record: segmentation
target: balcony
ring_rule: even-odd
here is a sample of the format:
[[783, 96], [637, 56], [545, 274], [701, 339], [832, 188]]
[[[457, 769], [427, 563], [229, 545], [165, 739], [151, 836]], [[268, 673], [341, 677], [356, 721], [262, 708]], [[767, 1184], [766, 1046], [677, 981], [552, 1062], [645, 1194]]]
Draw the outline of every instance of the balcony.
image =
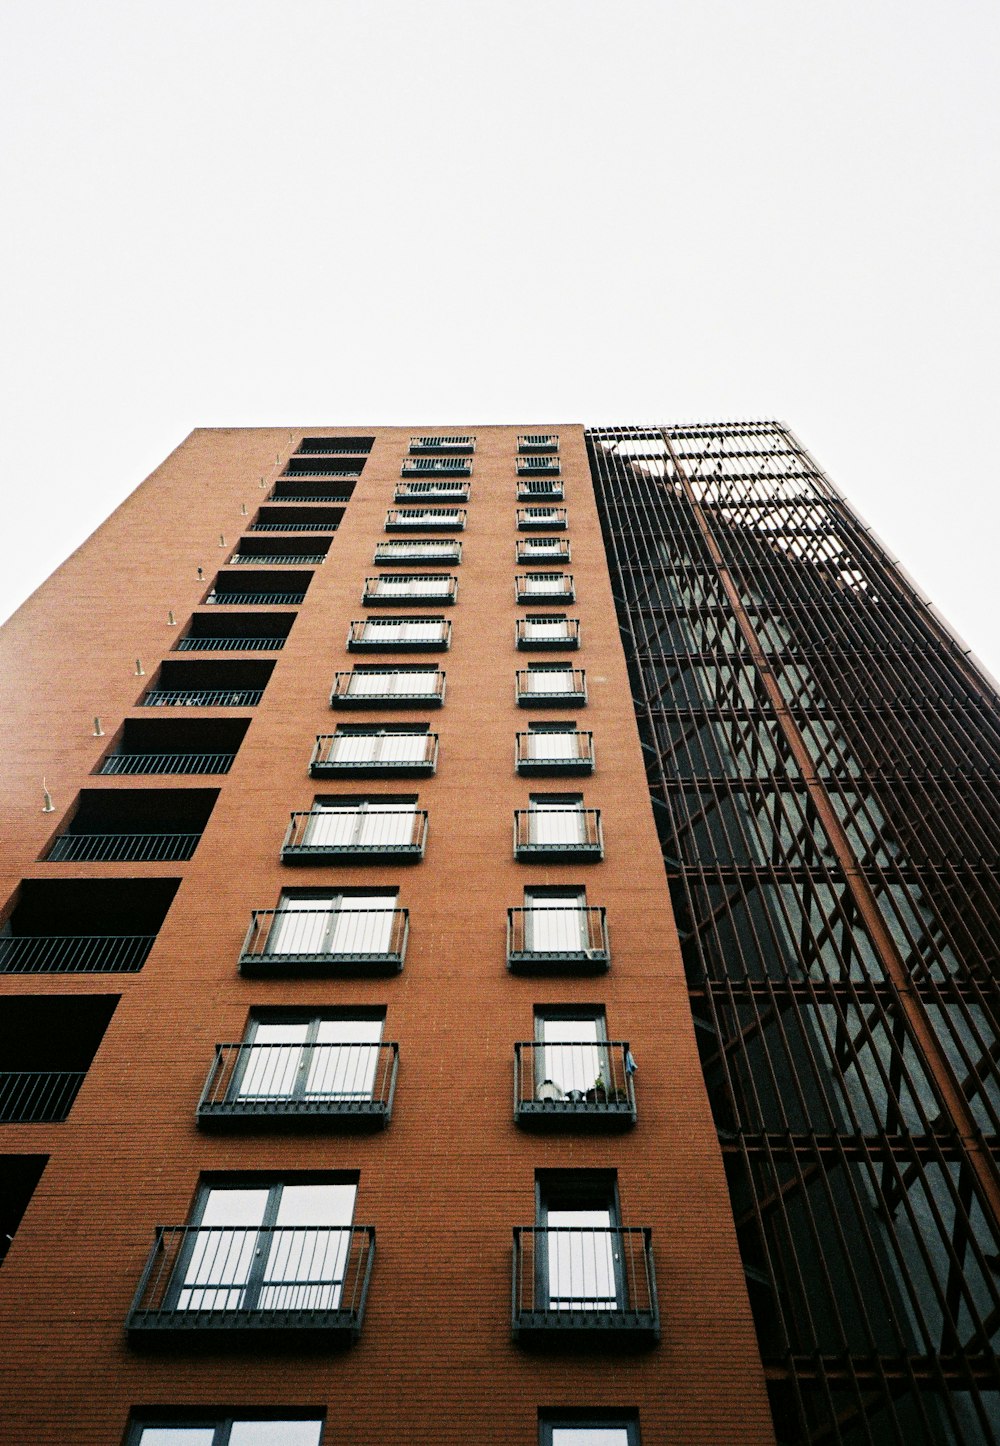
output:
[[463, 508], [441, 508], [406, 507], [389, 509], [385, 515], [385, 531], [405, 531], [409, 530], [430, 531], [438, 530], [461, 531], [467, 527], [467, 510]]
[[47, 863], [87, 862], [120, 863], [178, 861], [192, 857], [219, 794], [214, 790], [128, 789], [85, 789], [80, 793], [74, 813], [44, 856]]
[[383, 574], [366, 577], [362, 595], [362, 604], [372, 606], [410, 606], [421, 601], [434, 603], [438, 605], [454, 605], [457, 600], [458, 588], [458, 578], [443, 574]]
[[374, 443], [374, 437], [368, 436], [328, 437], [322, 436], [303, 437], [294, 455], [299, 456], [321, 455], [332, 456], [342, 455], [355, 456], [362, 461], [369, 454]]
[[343, 509], [317, 506], [307, 508], [275, 505], [268, 503], [257, 515], [247, 530], [252, 534], [332, 533], [336, 531], [343, 516]]
[[213, 585], [205, 600], [205, 605], [224, 606], [297, 606], [303, 602], [313, 573], [288, 574], [277, 571], [261, 570], [257, 572], [242, 574], [224, 572], [217, 575]]
[[586, 679], [585, 670], [567, 668], [561, 665], [537, 664], [526, 670], [517, 670], [515, 688], [516, 703], [522, 707], [585, 706], [587, 701]]
[[245, 977], [336, 977], [342, 975], [378, 976], [400, 973], [403, 967], [408, 936], [408, 910], [396, 908], [374, 909], [341, 909], [297, 900], [295, 907], [254, 911], [239, 961], [239, 972]]
[[0, 974], [134, 973], [142, 969], [180, 881], [176, 879], [122, 880], [91, 879], [85, 880], [45, 881], [28, 880], [21, 883], [16, 904], [0, 933]]
[[451, 641], [451, 622], [439, 617], [371, 618], [352, 621], [347, 638], [347, 649], [351, 652], [431, 652], [448, 651]]
[[446, 501], [452, 503], [464, 503], [469, 501], [471, 487], [471, 483], [455, 480], [441, 480], [405, 481], [397, 483], [393, 499], [397, 503], [439, 501]]
[[579, 808], [571, 805], [565, 807], [547, 806], [514, 810], [514, 858], [521, 862], [600, 862], [604, 855], [600, 810]]
[[532, 615], [518, 620], [515, 625], [515, 644], [517, 649], [523, 651], [564, 650], [578, 650], [580, 645], [580, 620], [567, 618], [563, 615]]
[[296, 1044], [216, 1044], [215, 1057], [197, 1107], [196, 1120], [203, 1129], [232, 1130], [295, 1126], [335, 1129], [352, 1126], [383, 1129], [391, 1119], [397, 1077], [399, 1048], [397, 1043]]
[[439, 435], [410, 437], [409, 450], [411, 454], [446, 454], [458, 452], [474, 453], [476, 444], [475, 437], [467, 434], [450, 436]]
[[265, 500], [269, 503], [347, 504], [353, 494], [355, 473], [350, 477], [338, 473], [334, 480], [311, 480], [307, 477], [278, 479]]
[[592, 774], [595, 766], [595, 753], [592, 732], [567, 729], [566, 731], [534, 730], [516, 733], [515, 767], [518, 774], [524, 776], [576, 776]]
[[330, 699], [330, 707], [374, 708], [379, 707], [442, 707], [445, 698], [446, 674], [438, 669], [407, 668], [385, 669], [371, 667], [336, 673]]
[[516, 601], [520, 604], [530, 604], [542, 601], [553, 603], [570, 603], [575, 601], [575, 583], [572, 575], [552, 572], [536, 572], [517, 576], [515, 580]]
[[523, 477], [518, 480], [517, 491], [517, 500], [523, 502], [548, 502], [562, 501], [564, 497], [564, 490], [562, 481], [556, 478]]
[[296, 535], [284, 535], [277, 537], [257, 535], [252, 537], [244, 536], [228, 560], [228, 565], [253, 566], [265, 568], [312, 565], [322, 565], [325, 561], [329, 550], [331, 539], [320, 534], [299, 539]]
[[367, 804], [360, 808], [333, 807], [293, 813], [282, 847], [281, 859], [284, 864], [416, 862], [425, 856], [428, 825], [427, 811], [409, 807], [383, 807]]
[[273, 667], [273, 662], [225, 661], [186, 662], [167, 660], [161, 666], [154, 685], [149, 688], [140, 701], [143, 708], [216, 708], [225, 707], [250, 708], [259, 704]]
[[274, 613], [219, 614], [199, 612], [192, 615], [186, 634], [177, 639], [173, 649], [178, 652], [251, 652], [278, 651], [283, 648], [294, 621], [294, 614]]
[[282, 473], [282, 479], [317, 478], [346, 478], [355, 479], [360, 477], [366, 459], [362, 456], [334, 454], [307, 454], [300, 452], [291, 456], [286, 463]]
[[507, 966], [511, 972], [525, 974], [596, 974], [606, 972], [610, 964], [610, 950], [605, 908], [584, 905], [563, 907], [555, 905], [537, 905], [508, 909]]
[[566, 530], [568, 526], [568, 511], [564, 508], [544, 506], [530, 506], [516, 509], [516, 522], [518, 530], [523, 531], [539, 530], [560, 531]]
[[224, 774], [229, 771], [249, 724], [247, 719], [219, 720], [168, 719], [164, 720], [126, 719], [114, 752], [104, 758], [96, 771], [103, 775], [123, 776], [173, 774], [177, 775]]
[[0, 1019], [0, 1123], [57, 1123], [66, 1119], [113, 1015], [119, 996], [21, 996], [6, 997]]
[[424, 477], [432, 475], [467, 477], [472, 475], [472, 456], [421, 456], [404, 459], [401, 469], [401, 477]]
[[549, 455], [519, 455], [517, 459], [517, 473], [519, 477], [558, 477], [561, 472], [560, 458], [552, 453], [551, 449], [547, 449]]
[[524, 1042], [515, 1044], [514, 1122], [526, 1127], [581, 1129], [594, 1132], [627, 1128], [637, 1122], [633, 1074], [627, 1065], [631, 1057], [627, 1041], [589, 1041], [556, 1043]]
[[160, 1226], [125, 1323], [130, 1344], [137, 1345], [179, 1338], [203, 1345], [209, 1340], [231, 1335], [235, 1344], [249, 1336], [273, 1343], [282, 1337], [298, 1342], [352, 1342], [361, 1332], [375, 1249], [375, 1232], [372, 1226], [329, 1227], [277, 1226]]
[[378, 566], [460, 565], [462, 556], [462, 546], [460, 542], [447, 540], [412, 540], [380, 543], [374, 549], [373, 563]]
[[511, 1326], [516, 1341], [588, 1338], [603, 1349], [613, 1341], [650, 1345], [659, 1340], [660, 1324], [650, 1229], [641, 1227], [514, 1227]]
[[388, 731], [356, 733], [350, 731], [318, 736], [308, 769], [312, 778], [349, 777], [394, 777], [431, 776], [436, 772], [438, 752], [438, 734], [424, 732]]
[[528, 455], [549, 454], [558, 452], [559, 444], [559, 434], [522, 434], [517, 437], [518, 455]]
[[539, 537], [521, 540], [516, 543], [516, 561], [520, 564], [562, 565], [571, 562], [571, 549], [568, 540], [552, 537]]

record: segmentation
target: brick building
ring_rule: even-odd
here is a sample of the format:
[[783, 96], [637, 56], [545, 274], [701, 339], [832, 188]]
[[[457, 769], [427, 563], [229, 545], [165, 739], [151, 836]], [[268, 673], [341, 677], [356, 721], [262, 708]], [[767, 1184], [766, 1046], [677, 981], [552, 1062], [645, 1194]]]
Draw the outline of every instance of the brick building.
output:
[[192, 434], [0, 631], [3, 749], [0, 1065], [0, 1331], [5, 1342], [0, 1440], [141, 1446], [317, 1446], [477, 1442], [591, 1446], [679, 1443], [991, 1441], [997, 1429], [998, 1227], [994, 934], [998, 701], [990, 684], [789, 434], [775, 425], [598, 429], [539, 427], [200, 430]]

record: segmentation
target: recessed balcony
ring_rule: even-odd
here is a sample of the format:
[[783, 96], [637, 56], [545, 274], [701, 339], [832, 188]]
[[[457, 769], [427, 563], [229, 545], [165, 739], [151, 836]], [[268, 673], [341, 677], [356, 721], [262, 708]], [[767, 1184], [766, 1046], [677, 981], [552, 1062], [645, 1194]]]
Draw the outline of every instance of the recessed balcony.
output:
[[390, 508], [385, 517], [385, 531], [463, 531], [467, 523], [467, 512], [466, 508], [421, 507]]
[[249, 725], [249, 719], [179, 719], [126, 719], [115, 749], [104, 758], [96, 771], [102, 775], [207, 774], [227, 774]]
[[466, 481], [442, 479], [401, 481], [395, 485], [394, 501], [398, 503], [444, 501], [451, 503], [467, 503], [470, 497], [471, 484]]
[[260, 567], [289, 567], [309, 565], [322, 565], [326, 559], [332, 539], [321, 534], [303, 537], [285, 534], [276, 536], [258, 535], [242, 537], [236, 549], [227, 560], [229, 565]]
[[524, 455], [552, 454], [558, 452], [559, 444], [559, 434], [520, 434], [517, 439], [518, 453]]
[[424, 602], [448, 606], [456, 604], [458, 592], [458, 578], [444, 574], [383, 574], [366, 577], [362, 595], [362, 604], [370, 606], [412, 606], [417, 603]]
[[525, 974], [594, 974], [606, 972], [610, 964], [610, 950], [605, 908], [579, 904], [565, 906], [555, 902], [508, 909], [507, 966], [511, 972]]
[[425, 731], [373, 730], [364, 731], [340, 730], [334, 734], [318, 736], [309, 767], [310, 776], [314, 778], [349, 777], [351, 778], [430, 776], [436, 772], [438, 752], [438, 735]]
[[563, 614], [549, 615], [538, 614], [518, 619], [515, 625], [515, 645], [519, 651], [578, 650], [580, 645], [580, 624], [578, 619], [568, 618]]
[[343, 516], [343, 509], [317, 506], [307, 508], [303, 507], [279, 506], [268, 502], [258, 514], [247, 530], [252, 534], [332, 533], [336, 531]]
[[89, 862], [107, 863], [172, 862], [187, 860], [193, 855], [218, 796], [216, 789], [84, 789], [79, 795], [73, 813], [44, 856], [46, 862], [53, 864]]
[[386, 669], [373, 667], [364, 668], [360, 667], [348, 672], [338, 672], [335, 676], [329, 705], [336, 708], [415, 707], [441, 707], [445, 699], [446, 675], [440, 669], [414, 667]]
[[351, 652], [431, 652], [448, 651], [451, 643], [451, 622], [440, 617], [378, 617], [352, 621], [347, 638], [347, 649]]
[[460, 565], [462, 558], [462, 545], [459, 541], [441, 540], [410, 540], [379, 543], [374, 550], [373, 563], [378, 566], [404, 566], [423, 565], [427, 566]]
[[514, 1338], [526, 1344], [531, 1340], [588, 1339], [604, 1348], [613, 1341], [652, 1345], [661, 1334], [650, 1229], [643, 1227], [590, 1227], [574, 1225], [561, 1227], [515, 1227], [513, 1244], [512, 1327]]
[[215, 1056], [196, 1111], [197, 1123], [204, 1129], [233, 1131], [298, 1126], [329, 1130], [352, 1126], [382, 1129], [391, 1119], [398, 1069], [399, 1046], [395, 1043], [351, 1043], [301, 1045], [240, 1043], [215, 1045]]
[[591, 774], [595, 766], [595, 752], [592, 732], [572, 729], [560, 730], [539, 730], [516, 733], [515, 767], [518, 774], [524, 776], [575, 776]]
[[265, 500], [270, 503], [346, 504], [352, 497], [355, 484], [353, 478], [340, 474], [328, 480], [311, 480], [307, 477], [278, 479]]
[[476, 441], [474, 436], [466, 434], [462, 435], [427, 435], [410, 437], [409, 450], [413, 455], [464, 453], [471, 453], [475, 451]]
[[56, 1123], [66, 1120], [118, 1003], [118, 995], [60, 996], [20, 996], [6, 997], [0, 1017], [0, 1123]]
[[404, 459], [401, 469], [401, 477], [406, 478], [411, 477], [420, 478], [439, 475], [444, 476], [469, 477], [472, 473], [472, 456], [442, 456], [417, 456]]
[[569, 564], [571, 558], [571, 550], [569, 542], [565, 539], [539, 536], [519, 540], [516, 544], [516, 560], [518, 564], [557, 565]]
[[361, 463], [370, 452], [375, 440], [373, 436], [347, 436], [343, 437], [325, 436], [309, 436], [302, 438], [296, 451], [293, 455], [297, 457], [318, 455], [331, 456], [347, 455], [356, 457]]
[[632, 1060], [628, 1042], [590, 1040], [575, 1042], [523, 1042], [515, 1044], [514, 1119], [521, 1126], [548, 1129], [578, 1129], [597, 1132], [628, 1128], [637, 1121]]
[[351, 975], [394, 975], [403, 969], [408, 933], [408, 910], [396, 908], [344, 908], [302, 899], [284, 908], [254, 911], [239, 961], [239, 972], [245, 977], [333, 977]]
[[565, 497], [562, 479], [538, 477], [522, 477], [518, 479], [517, 492], [517, 500], [522, 502], [537, 503], [562, 501]]
[[278, 651], [283, 648], [295, 619], [293, 614], [256, 612], [241, 614], [223, 614], [199, 612], [192, 615], [186, 633], [175, 641], [174, 650], [180, 652], [253, 652]]
[[274, 664], [262, 661], [215, 660], [202, 662], [186, 662], [167, 660], [162, 663], [154, 683], [139, 700], [142, 708], [250, 708], [259, 704]]
[[284, 573], [277, 571], [260, 570], [246, 573], [219, 573], [204, 601], [206, 605], [221, 606], [239, 606], [292, 607], [303, 603], [312, 576], [309, 572]]
[[201, 1347], [220, 1338], [304, 1341], [309, 1340], [349, 1343], [360, 1336], [375, 1250], [375, 1232], [372, 1226], [183, 1226], [157, 1226], [155, 1240], [126, 1320], [127, 1335], [132, 1346], [187, 1339]]
[[286, 864], [358, 864], [368, 862], [417, 862], [425, 856], [428, 826], [428, 812], [409, 805], [379, 805], [367, 802], [362, 807], [339, 805], [293, 813], [282, 847], [281, 860]]
[[0, 974], [132, 973], [142, 970], [179, 883], [178, 879], [127, 880], [118, 878], [56, 881], [25, 880], [20, 886], [14, 907], [0, 931]]
[[521, 862], [598, 862], [603, 859], [604, 852], [600, 810], [571, 806], [546, 805], [514, 810], [514, 857]]
[[546, 602], [552, 604], [575, 602], [575, 585], [573, 576], [569, 574], [550, 572], [533, 572], [515, 577], [516, 601], [520, 604], [528, 604]]
[[550, 531], [562, 531], [568, 529], [568, 510], [564, 508], [541, 505], [516, 508], [516, 523], [519, 531], [545, 530]]
[[587, 701], [586, 676], [584, 670], [570, 668], [557, 664], [536, 664], [527, 669], [517, 671], [515, 693], [517, 705], [523, 707], [585, 706]]

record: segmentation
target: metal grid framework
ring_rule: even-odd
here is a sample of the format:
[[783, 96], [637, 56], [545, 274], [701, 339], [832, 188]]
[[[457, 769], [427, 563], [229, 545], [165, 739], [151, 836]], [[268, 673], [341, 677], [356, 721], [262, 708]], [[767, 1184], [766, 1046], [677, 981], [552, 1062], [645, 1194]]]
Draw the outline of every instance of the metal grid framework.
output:
[[995, 1165], [1000, 1097], [994, 941], [1000, 936], [1000, 699], [794, 436], [777, 422], [591, 430], [588, 445], [652, 796], [681, 938], [699, 1049], [726, 1165], [737, 1232], [781, 1443], [986, 1443], [1000, 1438], [1000, 1189]]

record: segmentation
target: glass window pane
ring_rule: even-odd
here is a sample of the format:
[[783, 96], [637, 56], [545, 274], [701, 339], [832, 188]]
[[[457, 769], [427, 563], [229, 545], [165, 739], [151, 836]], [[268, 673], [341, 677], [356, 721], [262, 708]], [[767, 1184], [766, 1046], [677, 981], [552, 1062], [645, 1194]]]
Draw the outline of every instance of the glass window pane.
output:
[[215, 1427], [167, 1426], [149, 1426], [142, 1428], [139, 1437], [139, 1446], [213, 1446]]
[[552, 1446], [629, 1446], [629, 1433], [627, 1427], [572, 1427], [554, 1426], [552, 1430]]
[[229, 1438], [229, 1446], [319, 1446], [322, 1429], [322, 1421], [234, 1421]]
[[615, 1308], [619, 1300], [615, 1271], [615, 1253], [611, 1231], [612, 1219], [609, 1210], [550, 1210], [547, 1217], [547, 1252], [548, 1308], [559, 1310], [607, 1310]]

